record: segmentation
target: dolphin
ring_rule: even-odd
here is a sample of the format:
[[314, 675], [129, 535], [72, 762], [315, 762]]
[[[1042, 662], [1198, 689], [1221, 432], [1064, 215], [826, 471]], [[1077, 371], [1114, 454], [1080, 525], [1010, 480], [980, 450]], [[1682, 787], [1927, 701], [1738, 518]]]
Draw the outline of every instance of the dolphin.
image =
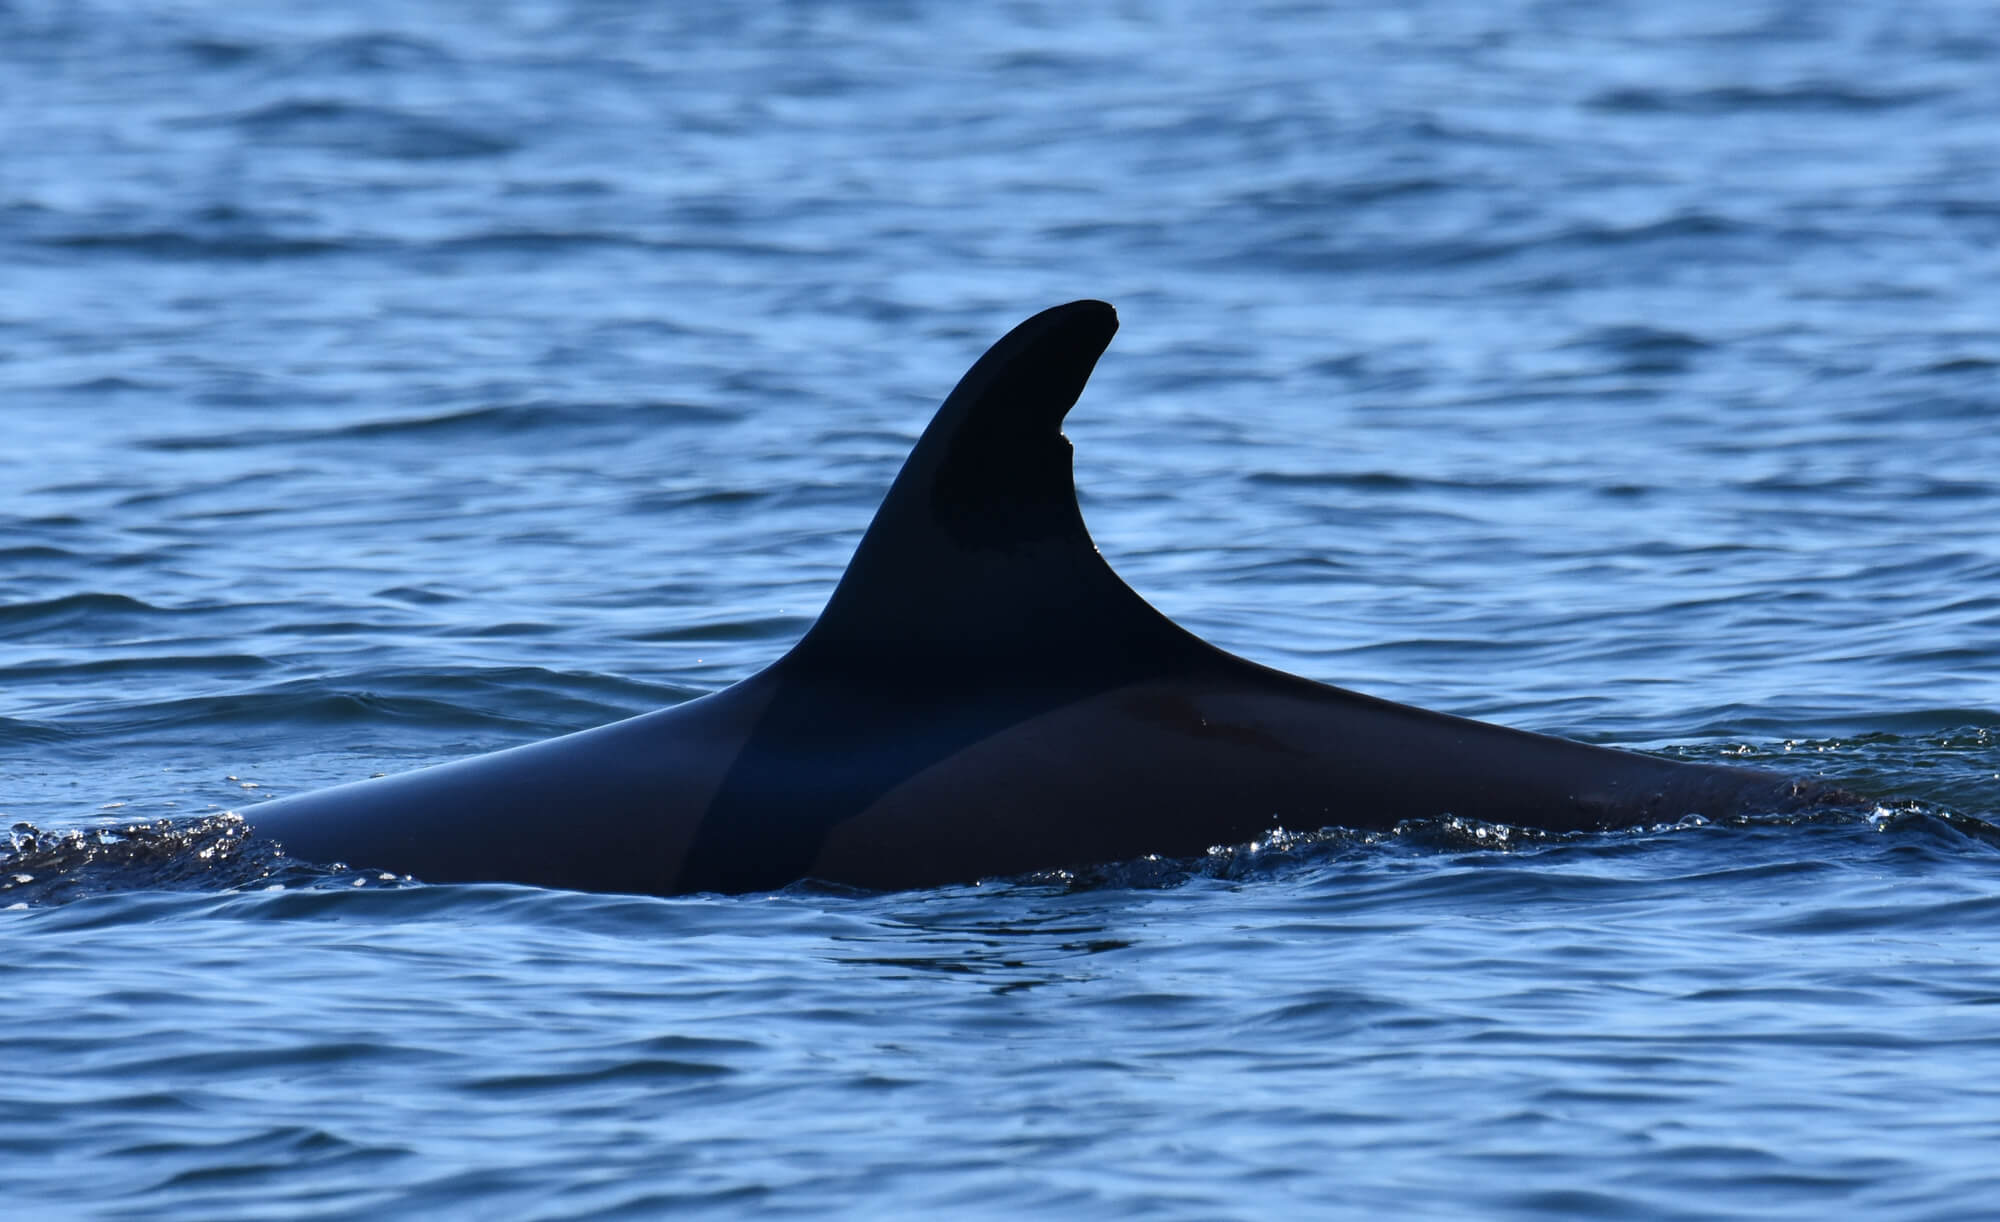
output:
[[1388, 830], [1402, 821], [1443, 816], [1556, 831], [1606, 829], [1791, 809], [1825, 797], [1818, 784], [1769, 772], [1652, 757], [1429, 712], [1297, 677], [1227, 654], [1171, 622], [1121, 581], [1098, 552], [1079, 513], [1063, 421], [1118, 327], [1112, 306], [1087, 299], [1037, 313], [994, 344], [957, 384], [915, 446], [818, 620], [784, 657], [725, 690], [613, 724], [442, 765], [265, 802], [244, 812], [252, 830], [296, 859], [391, 870], [433, 882], [495, 881], [610, 893], [756, 892], [809, 878], [870, 889], [914, 888], [1162, 855], [1185, 858], [1282, 828]]

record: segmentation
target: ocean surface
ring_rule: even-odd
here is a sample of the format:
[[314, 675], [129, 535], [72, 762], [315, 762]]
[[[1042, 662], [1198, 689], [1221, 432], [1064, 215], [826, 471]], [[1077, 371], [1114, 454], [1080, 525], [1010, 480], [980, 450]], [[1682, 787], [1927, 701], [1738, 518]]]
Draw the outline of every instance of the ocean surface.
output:
[[[141, 3], [0, 1], [0, 829], [0, 1213], [25, 1218], [852, 1216], [1990, 1218], [2000, 1190], [2000, 10], [1984, 2], [1376, 3]], [[801, 885], [770, 895], [661, 899], [421, 882], [296, 863], [243, 836], [258, 800], [548, 737], [714, 692], [778, 657], [812, 622], [928, 413], [983, 347], [1028, 313], [1084, 295], [1114, 301], [1124, 327], [1069, 423], [1085, 514], [1106, 557], [1141, 594], [1197, 633], [1260, 662], [1392, 699], [1593, 742], [1825, 776], [1875, 799], [1853, 810], [1563, 838], [1429, 821], [1375, 836], [1305, 828], [1206, 855], [888, 895]]]

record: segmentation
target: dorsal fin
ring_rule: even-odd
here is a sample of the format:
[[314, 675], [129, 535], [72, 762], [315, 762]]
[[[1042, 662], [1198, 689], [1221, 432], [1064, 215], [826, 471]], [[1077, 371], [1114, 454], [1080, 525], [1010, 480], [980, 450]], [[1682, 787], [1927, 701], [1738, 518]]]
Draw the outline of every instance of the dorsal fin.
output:
[[1084, 300], [1043, 311], [1014, 328], [977, 361], [945, 401], [899, 473], [823, 613], [791, 656], [796, 665], [909, 669], [936, 658], [985, 658], [1008, 666], [1123, 671], [1141, 659], [1202, 644], [1156, 612], [1112, 572], [1088, 535], [1076, 501], [1069, 444], [1060, 427], [1117, 329], [1116, 313], [1108, 303]]
[[[1059, 428], [1117, 327], [1114, 310], [1102, 302], [1081, 301], [1042, 312], [1014, 329], [979, 359], [944, 403], [901, 470], [820, 619], [787, 656], [745, 684], [762, 684], [769, 700], [715, 792], [682, 868], [681, 881], [732, 892], [779, 886], [810, 871], [831, 828], [866, 809], [897, 785], [1010, 726], [1096, 693], [1167, 674], [1236, 663], [1167, 620], [1125, 585], [1095, 551], [1076, 503], [1068, 443]], [[814, 800], [803, 808], [793, 799], [809, 785]]]

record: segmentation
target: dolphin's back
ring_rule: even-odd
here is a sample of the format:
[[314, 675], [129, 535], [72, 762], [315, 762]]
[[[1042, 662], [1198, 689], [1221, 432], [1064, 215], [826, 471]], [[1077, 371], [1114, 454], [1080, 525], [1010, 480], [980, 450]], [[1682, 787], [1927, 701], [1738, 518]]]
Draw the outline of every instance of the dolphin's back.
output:
[[1779, 807], [1795, 795], [1775, 775], [1650, 758], [1408, 708], [1271, 670], [1217, 650], [1155, 611], [1107, 566], [1083, 525], [1062, 424], [1118, 326], [1110, 305], [1083, 300], [1036, 314], [991, 347], [946, 399], [894, 482], [820, 618], [784, 658], [727, 691], [626, 722], [478, 758], [255, 807], [255, 824], [300, 857], [385, 867], [440, 881], [481, 879], [652, 893], [767, 890], [808, 876], [868, 886], [913, 886], [1244, 842], [1271, 828], [1388, 827], [1404, 819], [1447, 815], [1571, 831]]

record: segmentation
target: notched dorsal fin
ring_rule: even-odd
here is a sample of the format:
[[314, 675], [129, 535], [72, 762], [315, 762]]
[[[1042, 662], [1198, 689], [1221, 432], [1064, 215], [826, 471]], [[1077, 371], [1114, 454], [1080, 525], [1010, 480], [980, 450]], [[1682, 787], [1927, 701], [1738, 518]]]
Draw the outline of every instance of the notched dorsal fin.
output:
[[1068, 442], [1060, 428], [1117, 328], [1116, 313], [1107, 303], [1085, 300], [1045, 310], [1017, 326], [982, 355], [947, 398], [896, 478], [826, 609], [793, 655], [799, 662], [821, 665], [902, 663], [944, 655], [1074, 666], [1087, 657], [1122, 656], [1193, 641], [1125, 586], [1098, 555], [1077, 508]]
[[1022, 323], [993, 345], [956, 385], [923, 435], [876, 517], [876, 529], [906, 509], [900, 497], [924, 497], [937, 524], [960, 546], [1007, 549], [1072, 533], [1089, 542], [1076, 503], [1068, 443], [1059, 430], [1119, 326], [1113, 307], [1099, 301], [1079, 301], [1047, 310]]

